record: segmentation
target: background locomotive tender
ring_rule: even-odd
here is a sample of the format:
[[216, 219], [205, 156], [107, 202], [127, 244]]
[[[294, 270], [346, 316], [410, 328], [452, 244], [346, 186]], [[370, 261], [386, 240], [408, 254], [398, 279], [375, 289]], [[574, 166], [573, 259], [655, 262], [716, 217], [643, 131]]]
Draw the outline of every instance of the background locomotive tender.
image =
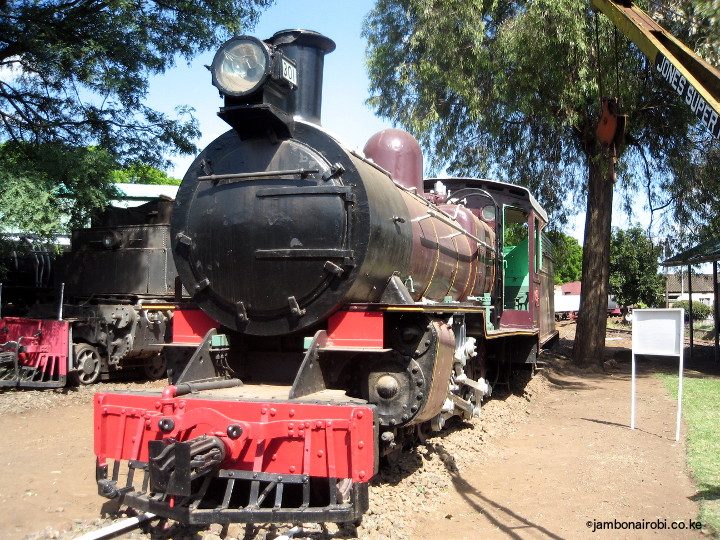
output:
[[12, 249], [7, 249], [7, 255], [0, 258], [0, 266], [3, 270], [2, 281], [0, 285], [0, 305], [5, 316], [24, 316], [35, 303], [52, 301], [53, 295], [53, 268], [55, 260], [54, 252], [41, 243], [34, 242], [29, 239], [25, 238], [16, 242]]
[[91, 384], [119, 369], [139, 368], [150, 378], [157, 379], [166, 375], [166, 362], [161, 350], [170, 338], [169, 324], [175, 305], [175, 279], [177, 275], [169, 246], [170, 217], [173, 201], [162, 198], [133, 208], [109, 208], [87, 228], [73, 231], [70, 250], [59, 257], [53, 267], [55, 290], [61, 291], [53, 302], [38, 303], [31, 307], [25, 317], [5, 317], [0, 320], [0, 342], [5, 343], [0, 361], [0, 386], [51, 387], [65, 386], [68, 377], [81, 384]]
[[370, 138], [362, 154], [347, 149], [319, 126], [323, 59], [335, 46], [331, 40], [312, 31], [290, 30], [263, 41], [250, 37], [231, 38], [216, 54], [212, 67], [213, 82], [226, 100], [219, 114], [232, 128], [201, 152], [183, 179], [170, 221], [173, 252], [181, 281], [202, 311], [178, 311], [174, 321], [174, 333], [182, 320], [184, 343], [199, 343], [188, 362], [174, 367], [170, 385], [159, 392], [97, 394], [95, 401], [95, 446], [99, 492], [117, 502], [189, 523], [231, 522], [354, 521], [368, 508], [367, 483], [377, 471], [378, 459], [441, 427], [450, 416], [474, 417], [494, 385], [508, 383], [513, 369], [535, 367], [539, 347], [554, 337], [552, 258], [541, 236], [548, 216], [524, 187], [473, 178], [422, 179], [422, 154], [416, 140], [400, 130], [386, 130]]

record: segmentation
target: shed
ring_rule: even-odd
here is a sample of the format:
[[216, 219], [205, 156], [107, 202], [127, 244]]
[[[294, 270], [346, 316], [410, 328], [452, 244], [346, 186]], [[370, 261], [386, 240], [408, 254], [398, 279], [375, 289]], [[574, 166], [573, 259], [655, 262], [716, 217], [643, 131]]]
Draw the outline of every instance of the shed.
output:
[[720, 354], [718, 330], [719, 309], [718, 302], [718, 262], [720, 259], [720, 238], [715, 238], [699, 244], [667, 259], [660, 264], [663, 266], [670, 267], [687, 266], [689, 303], [690, 329], [690, 357], [692, 357], [693, 349], [692, 296], [692, 277], [691, 268], [693, 265], [705, 263], [712, 263], [713, 307], [713, 313], [715, 336], [714, 348], [715, 360], [716, 362], [720, 361]]

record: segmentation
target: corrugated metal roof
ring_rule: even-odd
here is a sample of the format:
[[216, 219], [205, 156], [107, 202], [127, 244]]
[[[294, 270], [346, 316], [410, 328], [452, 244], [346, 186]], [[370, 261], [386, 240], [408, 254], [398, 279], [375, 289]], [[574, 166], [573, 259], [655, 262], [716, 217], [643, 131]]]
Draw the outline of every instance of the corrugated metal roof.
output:
[[663, 266], [676, 266], [693, 265], [702, 263], [713, 262], [720, 260], [720, 238], [716, 238], [697, 245], [691, 248], [665, 260], [660, 264]]
[[581, 295], [581, 281], [575, 281], [569, 282], [561, 285], [562, 294], [567, 295]]
[[[673, 293], [688, 292], [688, 278], [687, 273], [682, 273], [682, 285], [680, 280], [681, 274], [668, 274], [666, 280], [666, 288], [668, 293]], [[692, 287], [694, 293], [712, 292], [713, 290], [712, 274], [692, 274]]]

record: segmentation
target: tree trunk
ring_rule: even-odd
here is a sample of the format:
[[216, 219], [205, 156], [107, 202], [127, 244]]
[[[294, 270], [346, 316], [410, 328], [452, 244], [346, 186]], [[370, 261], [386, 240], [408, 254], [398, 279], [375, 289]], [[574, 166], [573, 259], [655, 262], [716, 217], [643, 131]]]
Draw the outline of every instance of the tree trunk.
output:
[[589, 157], [589, 178], [582, 264], [581, 297], [573, 353], [574, 361], [579, 365], [603, 364], [603, 359], [607, 318], [611, 227], [614, 178], [614, 163], [605, 151], [598, 155]]

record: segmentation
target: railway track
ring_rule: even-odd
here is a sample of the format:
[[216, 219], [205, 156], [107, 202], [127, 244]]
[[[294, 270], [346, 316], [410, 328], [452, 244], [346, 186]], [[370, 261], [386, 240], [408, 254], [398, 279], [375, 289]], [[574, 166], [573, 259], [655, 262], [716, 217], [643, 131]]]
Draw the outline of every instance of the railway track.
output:
[[149, 513], [145, 513], [133, 517], [127, 518], [84, 534], [76, 538], [76, 540], [102, 540], [114, 538], [120, 535], [138, 528], [142, 525], [151, 521], [156, 518], [155, 514]]
[[[74, 540], [108, 540], [133, 531], [156, 520], [161, 520], [162, 518], [151, 513], [145, 513], [136, 516], [124, 519], [85, 533], [74, 538]], [[306, 531], [302, 525], [288, 525], [286, 530], [280, 529], [280, 536], [275, 536], [275, 540], [287, 540], [301, 538], [305, 538]]]

